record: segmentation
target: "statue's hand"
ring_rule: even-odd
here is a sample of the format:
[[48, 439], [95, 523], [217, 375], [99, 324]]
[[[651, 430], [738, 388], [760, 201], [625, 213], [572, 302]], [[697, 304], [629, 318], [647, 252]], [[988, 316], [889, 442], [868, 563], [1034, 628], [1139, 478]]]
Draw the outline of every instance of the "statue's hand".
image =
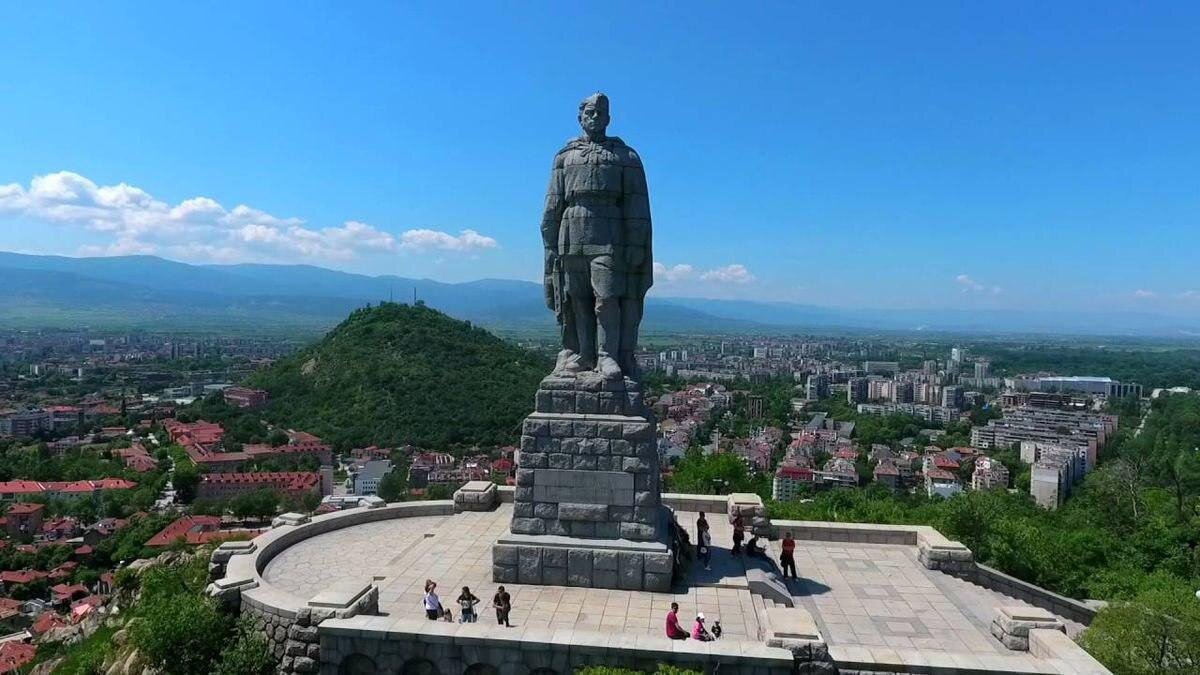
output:
[[626, 248], [625, 253], [625, 261], [629, 266], [634, 267], [641, 265], [644, 260], [644, 249], [640, 247], [635, 247], [631, 246]]

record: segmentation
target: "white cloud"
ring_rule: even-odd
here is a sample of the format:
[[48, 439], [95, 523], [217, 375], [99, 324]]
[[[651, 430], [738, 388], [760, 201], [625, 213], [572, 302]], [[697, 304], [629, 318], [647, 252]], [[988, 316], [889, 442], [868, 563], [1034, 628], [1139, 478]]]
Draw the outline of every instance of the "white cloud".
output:
[[742, 264], [732, 264], [717, 268], [705, 272], [700, 276], [701, 280], [737, 284], [746, 284], [755, 281], [756, 277]]
[[471, 229], [462, 230], [458, 236], [451, 235], [445, 232], [427, 229], [414, 229], [402, 233], [400, 240], [401, 248], [417, 251], [437, 250], [467, 252], [476, 252], [481, 250], [499, 248], [496, 239], [482, 235]]
[[1002, 290], [999, 286], [982, 284], [966, 274], [960, 274], [955, 277], [955, 283], [961, 286], [961, 291], [964, 293], [970, 292], [977, 293], [990, 293], [994, 295], [1000, 294]]
[[1152, 298], [1157, 297], [1157, 293], [1153, 291], [1142, 289], [1138, 289], [1133, 292], [1133, 296], [1136, 298]]
[[427, 229], [408, 230], [398, 237], [368, 224], [350, 219], [338, 226], [311, 228], [299, 217], [279, 217], [244, 204], [227, 209], [214, 199], [202, 196], [186, 199], [173, 206], [157, 199], [144, 190], [124, 183], [104, 187], [77, 173], [64, 171], [33, 178], [27, 188], [17, 183], [0, 185], [0, 214], [11, 214], [43, 222], [81, 228], [112, 238], [109, 244], [84, 246], [79, 252], [91, 255], [159, 254], [171, 257], [228, 262], [260, 260], [277, 261], [311, 260], [315, 261], [348, 260], [364, 254], [396, 253], [402, 250], [437, 250], [472, 252], [499, 247], [496, 241], [473, 230], [463, 230], [458, 236]]
[[1196, 299], [1200, 299], [1200, 291], [1196, 290], [1186, 290], [1179, 293], [1179, 298], [1189, 300]]
[[655, 279], [670, 283], [692, 279], [695, 274], [695, 269], [692, 265], [686, 264], [678, 264], [668, 267], [664, 264], [656, 261], [653, 265], [653, 272]]

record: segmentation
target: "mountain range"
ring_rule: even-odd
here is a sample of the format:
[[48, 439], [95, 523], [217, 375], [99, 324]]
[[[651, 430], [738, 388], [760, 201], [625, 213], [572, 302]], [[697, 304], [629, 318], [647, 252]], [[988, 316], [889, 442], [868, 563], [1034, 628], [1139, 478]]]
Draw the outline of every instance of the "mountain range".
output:
[[[152, 256], [80, 257], [47, 256], [0, 252], [0, 326], [19, 327], [151, 327], [181, 329], [329, 329], [357, 307], [390, 299], [403, 302], [416, 298], [448, 315], [504, 330], [550, 330], [554, 320], [545, 307], [540, 284], [516, 280], [485, 279], [458, 284], [388, 275], [368, 276], [307, 265], [234, 264], [230, 265], [192, 265]], [[886, 309], [845, 309], [793, 303], [650, 296], [647, 300], [644, 328], [648, 332], [713, 332], [803, 330], [857, 330], [954, 332], [998, 334], [1026, 333], [1182, 337], [1200, 337], [1200, 320], [1137, 312]]]

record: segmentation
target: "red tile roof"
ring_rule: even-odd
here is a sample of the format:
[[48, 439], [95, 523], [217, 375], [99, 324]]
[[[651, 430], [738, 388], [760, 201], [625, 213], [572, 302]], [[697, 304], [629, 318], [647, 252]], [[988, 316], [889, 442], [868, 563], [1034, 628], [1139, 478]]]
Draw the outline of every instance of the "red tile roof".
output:
[[0, 571], [0, 583], [17, 585], [26, 584], [46, 578], [49, 574], [36, 570], [26, 569], [24, 570], [10, 570]]
[[45, 504], [35, 503], [16, 503], [11, 506], [7, 512], [7, 516], [16, 515], [30, 514], [42, 511], [45, 507]]
[[0, 644], [0, 673], [16, 673], [24, 666], [34, 659], [37, 649], [36, 645], [15, 641], [11, 641]]
[[65, 619], [56, 613], [51, 611], [46, 611], [39, 615], [29, 629], [35, 636], [43, 634], [52, 629], [64, 627], [68, 625]]
[[221, 519], [216, 516], [184, 516], [173, 522], [149, 539], [145, 545], [151, 547], [161, 547], [170, 545], [176, 541], [182, 539], [189, 544], [197, 544], [201, 543], [199, 535], [205, 531], [212, 531], [220, 527]]

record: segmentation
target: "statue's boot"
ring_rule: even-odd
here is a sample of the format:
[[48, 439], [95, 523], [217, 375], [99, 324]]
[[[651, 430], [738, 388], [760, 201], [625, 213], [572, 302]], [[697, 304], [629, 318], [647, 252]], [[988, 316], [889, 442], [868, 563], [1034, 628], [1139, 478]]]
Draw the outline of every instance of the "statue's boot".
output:
[[636, 380], [640, 375], [640, 370], [637, 364], [633, 351], [621, 350], [618, 361], [625, 376]]
[[617, 361], [606, 352], [599, 352], [597, 360], [596, 369], [605, 379], [612, 380], [618, 380], [622, 378], [623, 374], [622, 370]]
[[582, 371], [581, 358], [575, 351], [568, 349], [563, 349], [558, 354], [554, 370], [554, 374], [573, 374]]

